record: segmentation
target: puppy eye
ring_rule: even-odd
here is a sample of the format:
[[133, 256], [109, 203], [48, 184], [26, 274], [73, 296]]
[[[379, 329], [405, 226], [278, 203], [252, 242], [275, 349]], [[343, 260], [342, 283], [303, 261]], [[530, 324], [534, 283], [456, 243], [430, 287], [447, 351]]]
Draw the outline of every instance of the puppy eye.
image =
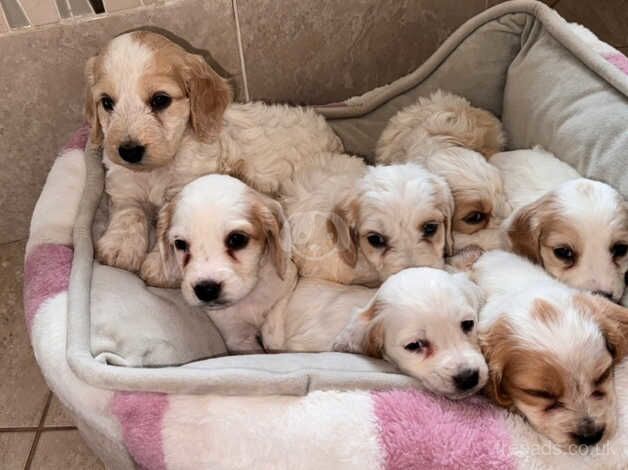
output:
[[368, 243], [372, 246], [376, 248], [381, 248], [386, 247], [387, 243], [386, 238], [380, 234], [378, 233], [373, 232], [369, 234], [368, 233], [367, 239]]
[[600, 399], [605, 397], [606, 395], [606, 393], [602, 391], [598, 390], [596, 390], [590, 395], [594, 398]]
[[470, 213], [462, 219], [466, 222], [471, 225], [477, 225], [485, 221], [487, 217], [487, 214], [477, 211], [475, 211]]
[[114, 100], [109, 96], [107, 95], [103, 95], [100, 100], [102, 106], [107, 112], [111, 112], [114, 108], [115, 104]]
[[472, 320], [464, 320], [466, 321], [462, 321], [460, 325], [463, 332], [467, 333], [469, 332], [473, 329], [474, 325], [474, 321]]
[[619, 258], [625, 256], [628, 252], [628, 245], [621, 243], [617, 243], [612, 246], [611, 251], [613, 257], [615, 258]]
[[184, 240], [180, 239], [175, 239], [174, 244], [175, 248], [180, 251], [187, 251], [189, 247], [188, 243]]
[[248, 245], [249, 240], [249, 236], [241, 232], [231, 232], [227, 237], [225, 241], [226, 246], [231, 250], [235, 251], [240, 250], [244, 248]]
[[558, 247], [553, 250], [555, 257], [561, 260], [569, 262], [573, 262], [574, 261], [575, 255], [572, 249], [568, 247]]
[[423, 349], [428, 346], [429, 342], [422, 340], [418, 340], [413, 342], [412, 342], [405, 345], [404, 347], [407, 351], [414, 352], [419, 352]]
[[430, 237], [436, 234], [438, 230], [439, 224], [435, 222], [429, 222], [424, 224], [422, 228], [423, 232], [424, 237]]
[[153, 95], [150, 100], [150, 106], [153, 111], [160, 111], [165, 109], [171, 104], [172, 100], [170, 96], [163, 92], [158, 92]]
[[559, 401], [555, 401], [548, 406], [544, 408], [544, 411], [548, 412], [554, 410], [562, 408], [565, 405]]

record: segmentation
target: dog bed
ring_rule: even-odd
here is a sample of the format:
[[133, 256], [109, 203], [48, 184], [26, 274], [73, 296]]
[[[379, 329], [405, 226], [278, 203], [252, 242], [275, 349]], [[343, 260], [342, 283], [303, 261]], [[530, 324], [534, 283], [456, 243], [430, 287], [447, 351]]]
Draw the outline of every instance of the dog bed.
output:
[[[26, 320], [35, 354], [49, 385], [73, 415], [85, 439], [109, 468], [258, 468], [626, 468], [628, 464], [628, 361], [618, 366], [619, 430], [608, 443], [588, 451], [576, 448], [562, 451], [531, 430], [521, 418], [489, 405], [481, 396], [455, 403], [417, 390], [416, 383], [387, 363], [355, 355], [337, 353], [228, 356], [219, 333], [203, 313], [186, 306], [177, 291], [148, 288], [134, 275], [94, 262], [92, 238], [103, 229], [103, 171], [98, 150], [87, 145], [87, 128], [80, 129], [55, 161], [34, 212], [26, 251], [24, 292]], [[585, 175], [608, 182], [628, 196], [628, 59], [581, 27], [570, 25], [541, 2], [515, 1], [496, 6], [463, 24], [421, 68], [389, 85], [348, 100], [318, 108], [341, 137], [347, 151], [372, 159], [375, 142], [391, 115], [439, 87], [467, 97], [473, 104], [490, 110], [503, 120], [512, 149], [540, 145], [555, 153]]]

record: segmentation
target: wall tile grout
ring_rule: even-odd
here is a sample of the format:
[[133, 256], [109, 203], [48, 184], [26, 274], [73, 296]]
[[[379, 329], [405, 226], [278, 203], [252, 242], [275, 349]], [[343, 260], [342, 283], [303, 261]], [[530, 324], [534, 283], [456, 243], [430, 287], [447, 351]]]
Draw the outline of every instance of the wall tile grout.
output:
[[250, 98], [248, 84], [248, 79], [246, 69], [246, 64], [244, 56], [243, 47], [240, 28], [238, 8], [237, 4], [237, 0], [232, 0], [232, 8], [236, 29], [236, 36], [238, 48], [242, 78], [244, 90], [244, 96], [245, 102], [249, 102]]

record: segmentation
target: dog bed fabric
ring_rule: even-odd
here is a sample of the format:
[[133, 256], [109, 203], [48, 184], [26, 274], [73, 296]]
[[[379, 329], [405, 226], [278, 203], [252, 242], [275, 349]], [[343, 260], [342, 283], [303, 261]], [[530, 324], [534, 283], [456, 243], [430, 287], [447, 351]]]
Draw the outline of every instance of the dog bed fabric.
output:
[[[49, 385], [74, 416], [86, 440], [108, 467], [120, 468], [298, 468], [625, 468], [628, 464], [628, 361], [616, 370], [620, 420], [618, 432], [608, 443], [584, 454], [581, 448], [561, 451], [532, 430], [522, 419], [490, 405], [481, 397], [454, 403], [416, 390], [416, 382], [383, 361], [339, 353], [228, 356], [219, 333], [203, 313], [185, 305], [178, 291], [148, 288], [132, 274], [94, 263], [92, 238], [101, 231], [104, 218], [103, 173], [99, 151], [88, 144], [86, 127], [74, 135], [53, 165], [34, 212], [26, 251], [24, 296], [26, 319], [35, 354]], [[569, 24], [540, 2], [516, 1], [499, 5], [466, 22], [421, 68], [389, 85], [348, 100], [318, 108], [342, 138], [346, 150], [372, 160], [375, 142], [392, 114], [439, 87], [466, 96], [474, 105], [489, 109], [503, 120], [512, 150], [540, 144], [577, 168], [582, 174], [609, 182], [628, 196], [628, 59], [583, 28]]]

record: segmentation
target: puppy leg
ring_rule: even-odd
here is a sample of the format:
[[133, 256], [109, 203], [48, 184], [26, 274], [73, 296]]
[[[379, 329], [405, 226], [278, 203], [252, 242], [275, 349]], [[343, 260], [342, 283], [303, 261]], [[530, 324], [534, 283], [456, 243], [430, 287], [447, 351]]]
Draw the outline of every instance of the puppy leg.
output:
[[161, 255], [157, 245], [148, 254], [142, 263], [139, 274], [140, 278], [149, 286], [165, 288], [178, 288], [180, 285], [180, 279], [171, 279], [166, 275]]
[[149, 226], [146, 212], [138, 202], [127, 199], [119, 200], [112, 198], [110, 208], [110, 220], [106, 231], [96, 244], [96, 257], [101, 263], [133, 272], [138, 271], [146, 255], [148, 244]]

